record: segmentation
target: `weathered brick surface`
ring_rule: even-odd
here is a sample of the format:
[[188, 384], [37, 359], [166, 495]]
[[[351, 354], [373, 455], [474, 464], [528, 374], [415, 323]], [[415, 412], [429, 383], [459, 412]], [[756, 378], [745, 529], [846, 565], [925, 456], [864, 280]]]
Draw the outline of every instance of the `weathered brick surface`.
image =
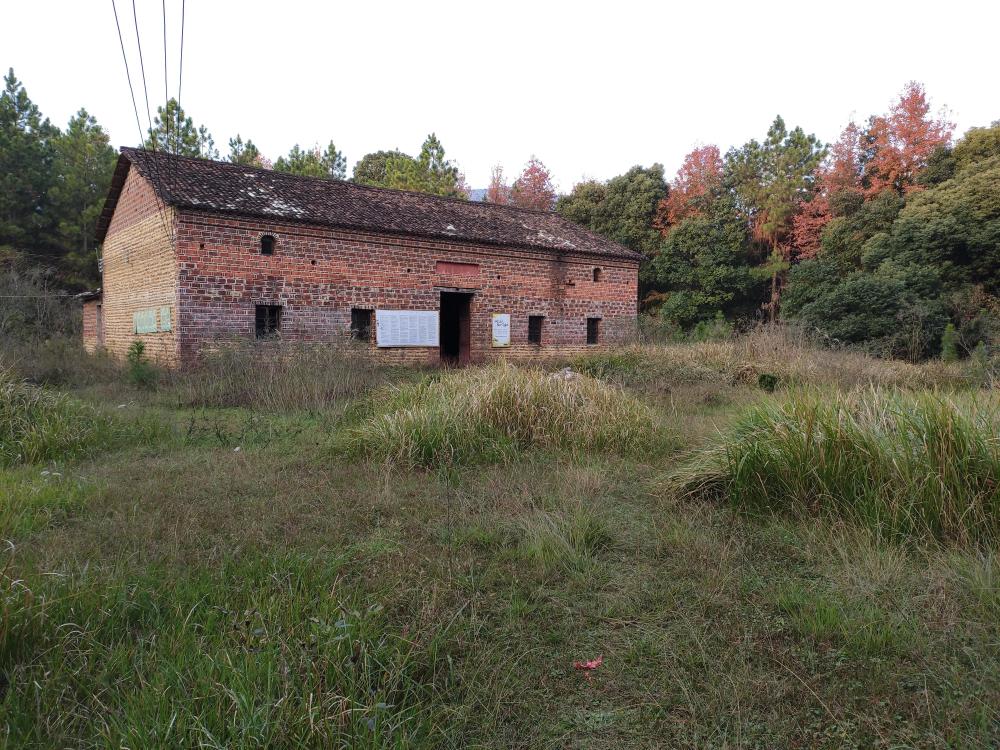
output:
[[115, 356], [124, 356], [132, 342], [137, 339], [143, 341], [150, 358], [165, 364], [177, 364], [177, 328], [174, 323], [172, 331], [141, 334], [134, 333], [134, 312], [147, 309], [169, 307], [175, 324], [177, 304], [177, 265], [171, 237], [175, 220], [175, 211], [157, 200], [150, 184], [133, 169], [127, 177], [103, 245], [102, 307], [104, 332], [104, 347]]
[[[302, 223], [249, 219], [186, 209], [170, 210], [163, 223], [150, 186], [131, 170], [105, 240], [104, 319], [108, 350], [122, 354], [134, 338], [144, 339], [151, 354], [167, 362], [188, 363], [218, 338], [253, 337], [255, 304], [282, 305], [281, 335], [288, 339], [322, 341], [347, 336], [352, 308], [438, 310], [442, 288], [471, 291], [471, 354], [474, 361], [500, 356], [535, 357], [586, 350], [586, 318], [601, 317], [601, 346], [615, 341], [635, 326], [638, 264], [635, 260], [466, 243], [363, 233]], [[172, 332], [136, 336], [131, 330], [134, 310], [168, 304], [175, 311]], [[437, 362], [437, 348], [377, 349], [380, 358], [403, 362]], [[491, 313], [511, 314], [511, 348], [492, 348]], [[528, 343], [528, 315], [543, 315], [542, 346]], [[271, 233], [277, 240], [272, 256], [260, 254], [260, 236]], [[594, 281], [594, 268], [600, 268], [600, 280]], [[167, 228], [176, 235], [172, 243]]]
[[89, 353], [94, 353], [99, 347], [101, 343], [100, 338], [100, 326], [99, 313], [100, 301], [93, 299], [83, 302], [82, 321], [82, 333], [84, 349]]

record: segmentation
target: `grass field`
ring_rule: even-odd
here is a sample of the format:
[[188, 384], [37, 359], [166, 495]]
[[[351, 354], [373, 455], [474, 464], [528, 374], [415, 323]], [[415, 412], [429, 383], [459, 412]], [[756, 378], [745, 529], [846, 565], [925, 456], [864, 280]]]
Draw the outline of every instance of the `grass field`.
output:
[[[886, 363], [855, 354], [811, 350], [774, 333], [731, 342], [638, 348], [576, 360], [573, 377], [500, 366], [443, 373], [373, 369], [352, 359], [339, 378], [309, 379], [315, 359], [288, 360], [260, 384], [239, 368], [261, 365], [231, 352], [216, 376], [162, 377], [155, 389], [134, 387], [106, 361], [45, 367], [22, 356], [0, 384], [0, 447], [0, 745], [7, 747], [384, 747], [599, 748], [676, 747], [984, 748], [1000, 746], [1000, 563], [997, 536], [1000, 421], [984, 374], [964, 365]], [[587, 671], [573, 665], [600, 657], [601, 665]]]

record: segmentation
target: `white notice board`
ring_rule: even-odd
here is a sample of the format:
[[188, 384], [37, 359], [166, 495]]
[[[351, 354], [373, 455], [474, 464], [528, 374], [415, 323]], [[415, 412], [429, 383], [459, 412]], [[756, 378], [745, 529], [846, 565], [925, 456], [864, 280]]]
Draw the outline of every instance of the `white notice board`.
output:
[[492, 343], [493, 347], [510, 347], [510, 314], [504, 314], [494, 313], [492, 316]]
[[439, 319], [437, 311], [415, 310], [380, 310], [376, 311], [376, 338], [378, 347], [408, 347], [439, 346]]

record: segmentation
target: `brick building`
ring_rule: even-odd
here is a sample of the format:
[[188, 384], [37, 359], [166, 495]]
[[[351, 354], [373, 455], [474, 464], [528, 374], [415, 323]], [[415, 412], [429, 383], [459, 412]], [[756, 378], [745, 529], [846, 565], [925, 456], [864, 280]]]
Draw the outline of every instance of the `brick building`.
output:
[[89, 350], [102, 346], [119, 357], [138, 338], [151, 356], [165, 364], [188, 364], [220, 338], [265, 338], [325, 341], [352, 336], [367, 342], [379, 356], [407, 361], [477, 361], [496, 356], [571, 352], [620, 340], [635, 327], [639, 255], [549, 212], [540, 212], [297, 176], [221, 162], [173, 156], [123, 148], [97, 232], [103, 245], [101, 294], [84, 299], [84, 340]]

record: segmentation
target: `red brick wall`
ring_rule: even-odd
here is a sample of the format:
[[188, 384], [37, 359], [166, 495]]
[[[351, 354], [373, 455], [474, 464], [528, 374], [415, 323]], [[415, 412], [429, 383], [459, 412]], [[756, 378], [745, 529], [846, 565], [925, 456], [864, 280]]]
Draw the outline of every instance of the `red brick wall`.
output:
[[[178, 314], [176, 324], [180, 357], [185, 362], [217, 337], [254, 337], [254, 304], [282, 304], [282, 337], [304, 340], [327, 340], [348, 335], [351, 307], [368, 308], [437, 310], [440, 302], [439, 286], [475, 290], [471, 305], [473, 360], [508, 354], [530, 356], [586, 350], [586, 317], [601, 317], [602, 345], [631, 333], [636, 317], [638, 263], [606, 258], [558, 257], [551, 253], [359, 233], [301, 224], [250, 220], [183, 210], [177, 215]], [[511, 314], [511, 349], [492, 349], [491, 313]], [[409, 361], [437, 361], [437, 349], [379, 349], [384, 358]], [[528, 343], [528, 315], [545, 315], [542, 347]], [[260, 235], [267, 233], [277, 237], [274, 256], [260, 255]], [[447, 264], [478, 264], [476, 275], [467, 267]], [[593, 282], [593, 268], [601, 268], [600, 281]]]

